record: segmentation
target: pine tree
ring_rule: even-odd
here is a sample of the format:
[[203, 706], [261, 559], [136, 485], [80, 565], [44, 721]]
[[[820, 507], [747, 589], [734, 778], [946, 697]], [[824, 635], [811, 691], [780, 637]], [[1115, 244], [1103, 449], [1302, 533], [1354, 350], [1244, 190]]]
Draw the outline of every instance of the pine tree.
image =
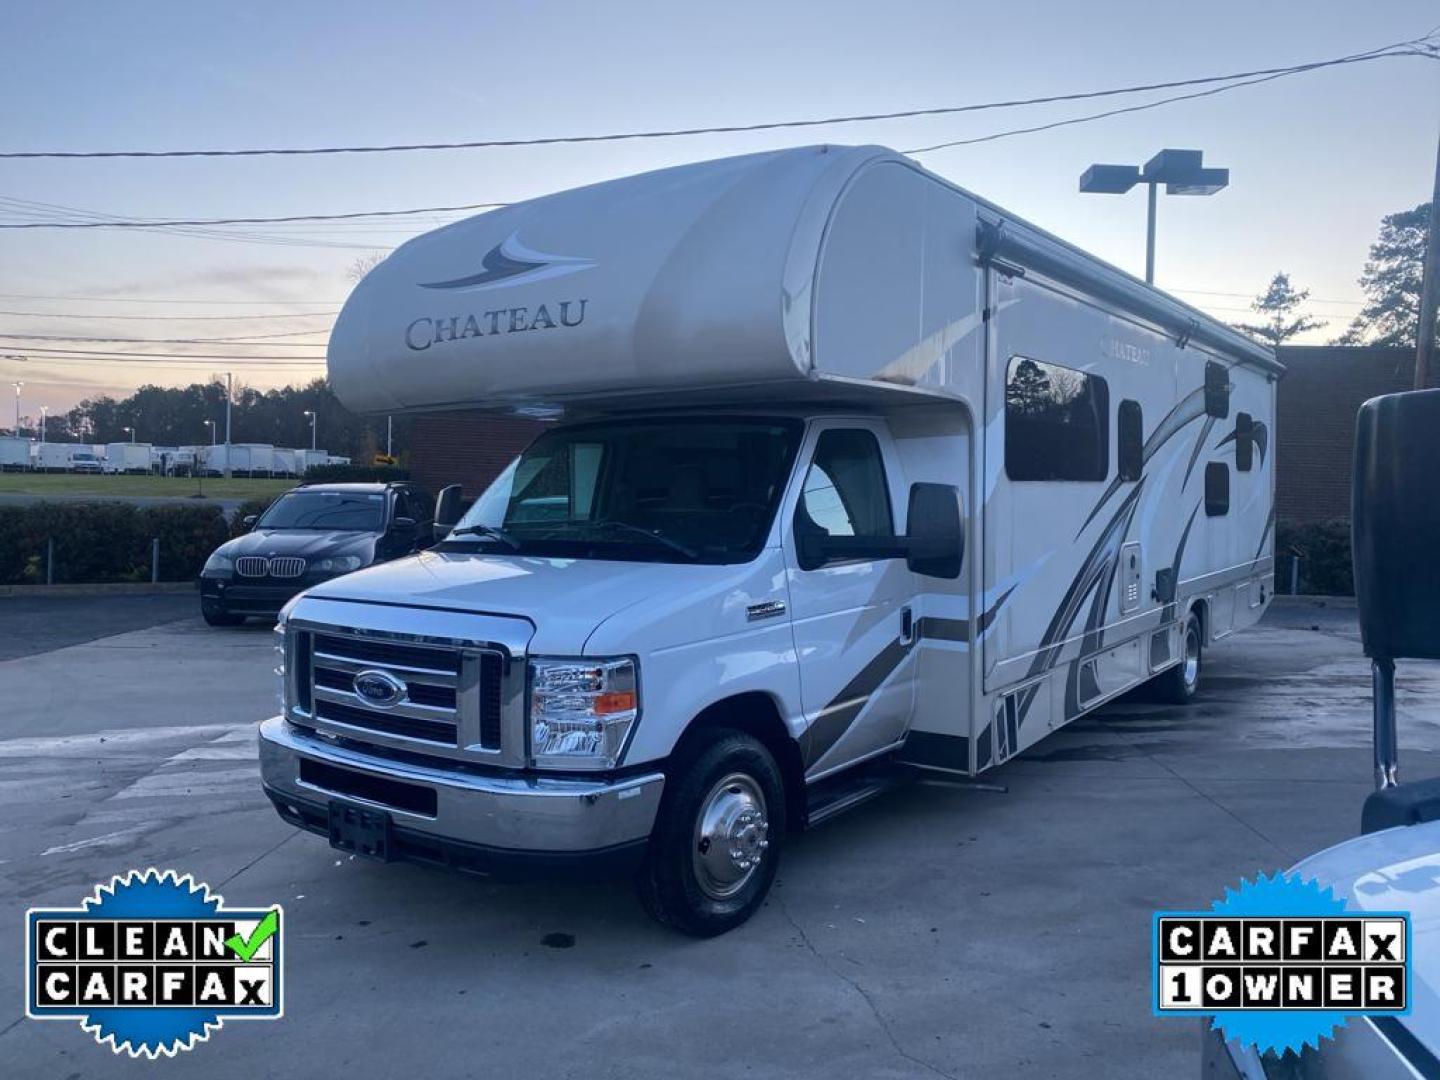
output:
[[1288, 273], [1277, 272], [1267, 287], [1251, 305], [1252, 310], [1265, 317], [1267, 321], [1259, 323], [1234, 323], [1235, 328], [1275, 346], [1281, 345], [1295, 336], [1325, 326], [1326, 322], [1308, 316], [1296, 314], [1296, 310], [1309, 296], [1309, 290], [1293, 288]]

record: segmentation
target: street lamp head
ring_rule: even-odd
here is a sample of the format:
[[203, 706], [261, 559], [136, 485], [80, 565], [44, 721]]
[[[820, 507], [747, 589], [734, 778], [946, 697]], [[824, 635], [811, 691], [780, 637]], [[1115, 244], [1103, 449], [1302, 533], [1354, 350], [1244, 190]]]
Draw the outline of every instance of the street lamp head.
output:
[[1140, 169], [1136, 166], [1128, 165], [1104, 164], [1096, 163], [1087, 168], [1080, 178], [1079, 191], [1085, 193], [1124, 194], [1140, 182]]
[[1207, 168], [1203, 166], [1203, 151], [1168, 149], [1161, 151], [1148, 161], [1141, 172], [1142, 181], [1148, 183], [1162, 183], [1166, 185], [1166, 193], [1172, 195], [1211, 195], [1229, 185], [1229, 169]]

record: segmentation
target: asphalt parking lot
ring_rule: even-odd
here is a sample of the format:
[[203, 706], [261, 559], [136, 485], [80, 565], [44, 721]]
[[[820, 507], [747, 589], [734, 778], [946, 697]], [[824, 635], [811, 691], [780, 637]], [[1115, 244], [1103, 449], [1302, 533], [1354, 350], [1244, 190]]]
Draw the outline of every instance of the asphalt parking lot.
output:
[[[265, 626], [213, 631], [200, 622], [193, 597], [93, 598], [94, 614], [64, 607], [64, 620], [103, 620], [103, 637], [42, 636], [43, 602], [0, 598], [0, 638], [37, 647], [0, 661], [0, 947], [12, 973], [0, 977], [0, 1072], [7, 1077], [149, 1076], [160, 1067], [111, 1055], [73, 1022], [24, 1020], [21, 972], [23, 911], [30, 905], [72, 906], [113, 873], [150, 865], [192, 872], [235, 905], [286, 906], [286, 1017], [275, 1023], [233, 1023], [196, 1051], [163, 1064], [166, 1075], [209, 1078], [454, 1076], [715, 1077], [1197, 1076], [1199, 1036], [1195, 1023], [1151, 1017], [1148, 972], [1150, 919], [1154, 909], [1203, 907], [1242, 876], [1285, 867], [1309, 852], [1354, 834], [1370, 779], [1369, 678], [1351, 610], [1297, 606], [1273, 609], [1261, 626], [1209, 651], [1201, 702], [1183, 709], [1125, 700], [1079, 722], [985, 777], [1004, 789], [926, 782], [896, 792], [791, 841], [770, 902], [747, 926], [714, 941], [681, 939], [648, 922], [621, 881], [501, 884], [420, 869], [351, 861], [278, 820], [259, 790], [252, 729], [274, 706], [272, 636]], [[1409, 663], [1398, 675], [1402, 772], [1411, 778], [1440, 772], [1439, 664]]]

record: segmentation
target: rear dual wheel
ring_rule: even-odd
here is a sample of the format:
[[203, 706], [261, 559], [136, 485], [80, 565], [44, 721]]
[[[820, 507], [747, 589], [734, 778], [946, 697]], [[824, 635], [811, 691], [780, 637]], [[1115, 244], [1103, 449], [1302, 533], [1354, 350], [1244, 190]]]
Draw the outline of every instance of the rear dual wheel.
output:
[[1182, 643], [1182, 661], [1165, 672], [1154, 681], [1159, 698], [1170, 704], [1184, 705], [1192, 702], [1198, 694], [1203, 655], [1203, 636], [1199, 615], [1193, 609], [1187, 616]]

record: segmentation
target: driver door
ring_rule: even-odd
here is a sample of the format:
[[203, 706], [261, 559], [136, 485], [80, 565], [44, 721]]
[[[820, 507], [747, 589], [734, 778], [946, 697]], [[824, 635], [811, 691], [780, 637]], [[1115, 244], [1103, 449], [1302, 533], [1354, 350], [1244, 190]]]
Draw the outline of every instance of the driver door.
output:
[[893, 745], [904, 737], [912, 715], [915, 684], [913, 650], [915, 627], [911, 607], [915, 581], [904, 559], [855, 558], [807, 567], [799, 556], [795, 537], [816, 530], [835, 536], [893, 537], [899, 534], [897, 514], [905, 488], [886, 426], [877, 420], [815, 423], [802, 447], [803, 479], [785, 505], [785, 548], [793, 633], [800, 674], [802, 703], [808, 724], [804, 745], [808, 777], [814, 778]]

